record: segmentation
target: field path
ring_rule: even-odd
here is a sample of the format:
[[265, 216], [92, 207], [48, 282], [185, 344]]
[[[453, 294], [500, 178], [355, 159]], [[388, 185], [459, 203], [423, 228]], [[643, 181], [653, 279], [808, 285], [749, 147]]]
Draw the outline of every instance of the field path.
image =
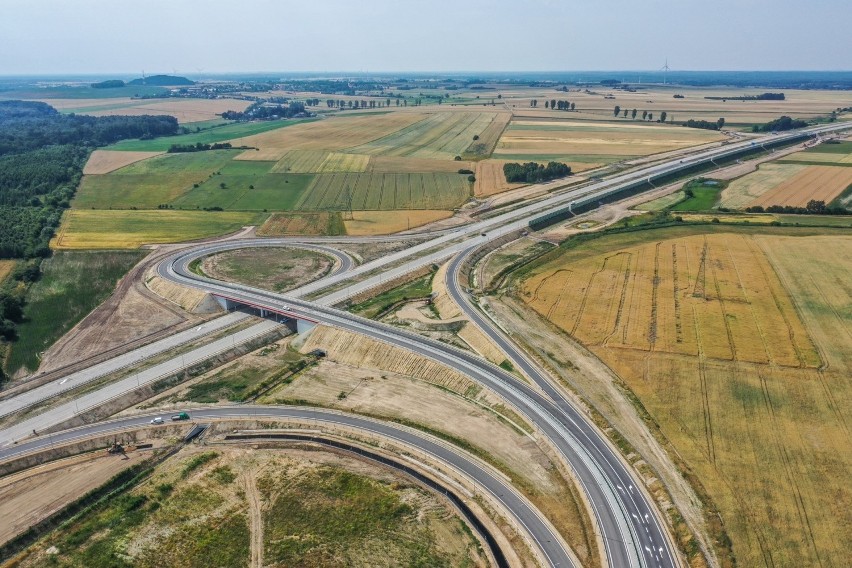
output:
[[243, 478], [247, 500], [249, 505], [248, 509], [250, 521], [251, 545], [251, 557], [250, 568], [262, 568], [263, 564], [264, 542], [264, 531], [262, 507], [256, 484], [256, 472], [251, 468], [247, 468]]

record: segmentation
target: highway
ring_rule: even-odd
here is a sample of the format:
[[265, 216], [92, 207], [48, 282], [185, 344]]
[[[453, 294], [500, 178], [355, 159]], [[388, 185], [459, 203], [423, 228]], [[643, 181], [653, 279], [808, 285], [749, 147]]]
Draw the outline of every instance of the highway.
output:
[[[214, 407], [187, 409], [195, 423], [209, 420], [266, 418], [270, 419], [308, 421], [331, 426], [341, 426], [375, 437], [379, 437], [416, 450], [460, 473], [474, 483], [477, 489], [501, 504], [504, 511], [513, 517], [539, 549], [551, 566], [581, 568], [579, 564], [546, 519], [499, 474], [495, 474], [486, 466], [452, 446], [416, 430], [366, 418], [327, 410], [287, 407], [242, 405], [229, 407]], [[149, 427], [151, 419], [160, 415], [152, 413], [103, 422], [40, 437], [0, 451], [0, 461], [4, 461], [50, 448], [54, 446], [109, 434]]]
[[[788, 134], [774, 135], [697, 152], [692, 155], [567, 190], [467, 226], [437, 233], [437, 237], [356, 267], [349, 256], [333, 248], [333, 242], [390, 241], [393, 237], [359, 239], [327, 238], [248, 239], [201, 244], [175, 253], [157, 266], [160, 277], [247, 305], [263, 308], [288, 316], [344, 329], [410, 350], [457, 369], [499, 395], [537, 427], [569, 464], [579, 480], [601, 534], [608, 563], [614, 567], [655, 566], [681, 566], [681, 560], [672, 546], [665, 526], [648, 495], [638, 487], [630, 468], [586, 416], [573, 407], [516, 345], [471, 305], [457, 283], [457, 270], [467, 253], [499, 237], [527, 229], [531, 220], [580, 204], [592, 204], [637, 183], [668, 175], [767, 143], [777, 143], [806, 134], [827, 133], [852, 127], [849, 123], [821, 126]], [[533, 380], [540, 391], [521, 382], [512, 375], [474, 355], [433, 340], [329, 307], [351, 296], [430, 263], [438, 262], [457, 254], [448, 276], [448, 290], [471, 319], [501, 347], [518, 368]], [[339, 259], [336, 273], [285, 294], [270, 293], [243, 285], [219, 282], [196, 274], [188, 268], [195, 259], [224, 250], [259, 246], [299, 246], [316, 249]], [[338, 289], [312, 302], [299, 299], [336, 285]], [[21, 438], [4, 431], [2, 439], [9, 441]], [[42, 419], [50, 423], [55, 410]]]
[[[664, 521], [659, 517], [650, 497], [641, 488], [641, 482], [629, 473], [615, 449], [607, 443], [599, 431], [584, 414], [571, 403], [553, 384], [542, 370], [524, 354], [521, 348], [496, 325], [480, 313], [458, 282], [459, 271], [465, 261], [478, 247], [473, 246], [453, 259], [446, 273], [446, 286], [448, 292], [467, 317], [497, 345], [515, 367], [536, 384], [581, 431], [581, 435], [588, 443], [584, 445], [595, 449], [595, 466], [606, 468], [608, 482], [615, 485], [615, 490], [624, 498], [616, 501], [622, 512], [622, 519], [627, 519], [632, 537], [637, 540], [641, 548], [638, 552], [644, 557], [645, 565], [660, 565], [663, 557], [675, 558], [677, 554], [673, 549]], [[601, 515], [596, 519], [606, 544], [612, 539], [612, 522]], [[589, 490], [583, 480], [584, 489]]]

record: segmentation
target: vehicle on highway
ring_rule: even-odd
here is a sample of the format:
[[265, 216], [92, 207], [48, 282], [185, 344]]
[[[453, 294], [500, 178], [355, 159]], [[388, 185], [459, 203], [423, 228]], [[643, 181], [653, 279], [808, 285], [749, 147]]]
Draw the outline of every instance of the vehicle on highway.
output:
[[150, 424], [157, 425], [163, 424], [164, 423], [164, 419], [161, 417], [154, 417], [150, 422]]
[[189, 414], [185, 412], [180, 413], [172, 416], [171, 419], [173, 421], [180, 421], [189, 420], [190, 418]]

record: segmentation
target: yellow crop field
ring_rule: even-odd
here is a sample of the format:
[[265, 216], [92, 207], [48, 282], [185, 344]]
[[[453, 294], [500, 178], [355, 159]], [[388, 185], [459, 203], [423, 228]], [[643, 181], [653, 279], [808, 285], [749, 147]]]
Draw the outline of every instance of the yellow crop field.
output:
[[371, 173], [437, 173], [441, 172], [450, 173], [454, 173], [461, 169], [468, 169], [472, 171], [475, 169], [475, 163], [468, 161], [440, 160], [432, 159], [389, 156], [372, 156], [367, 171]]
[[734, 180], [722, 191], [719, 205], [726, 208], [739, 209], [746, 207], [768, 191], [804, 170], [807, 166], [796, 164], [784, 164], [768, 162], [760, 165], [756, 171]]
[[[488, 131], [487, 136], [493, 136], [495, 131], [494, 122], [504, 120], [503, 113], [478, 111], [474, 112], [445, 111], [432, 113], [419, 121], [397, 131], [363, 144], [349, 148], [351, 152], [366, 154], [452, 160], [456, 155], [460, 156], [475, 142], [488, 142], [480, 137]], [[473, 141], [473, 136], [479, 136], [480, 140]]]
[[326, 158], [328, 157], [329, 153], [321, 150], [290, 150], [285, 153], [276, 163], [270, 171], [278, 173], [290, 172], [288, 173], [315, 173]]
[[496, 113], [491, 116], [491, 121], [482, 132], [478, 134], [479, 138], [470, 144], [463, 154], [463, 157], [467, 157], [479, 159], [489, 157], [493, 151], [499, 139], [512, 118], [510, 113]]
[[532, 160], [536, 156], [607, 156], [611, 157], [628, 156], [639, 156], [674, 150], [721, 140], [725, 137], [717, 132], [664, 125], [653, 125], [631, 122], [616, 123], [568, 121], [545, 121], [513, 120], [498, 142], [494, 157], [528, 155]]
[[852, 455], [848, 450], [852, 360], [852, 288], [844, 284], [852, 279], [852, 232], [814, 235], [812, 231], [750, 227], [704, 229], [680, 227], [603, 237], [575, 247], [550, 253], [520, 281], [519, 296], [534, 310], [585, 345], [617, 373], [645, 407], [679, 455], [712, 498], [729, 535], [739, 566], [782, 566], [846, 565], [852, 526], [848, 522], [852, 496], [847, 487]]
[[311, 236], [334, 235], [342, 233], [343, 225], [340, 213], [336, 212], [321, 212], [317, 213], [276, 213], [271, 215], [257, 231], [258, 236], [283, 236], [296, 235]]
[[250, 101], [233, 99], [192, 99], [174, 98], [153, 102], [144, 99], [140, 104], [118, 108], [88, 111], [82, 110], [77, 112], [97, 116], [128, 115], [132, 116], [145, 115], [167, 115], [174, 116], [181, 123], [190, 123], [217, 119], [221, 113], [231, 110], [239, 112], [245, 110], [251, 103]]
[[509, 183], [506, 179], [503, 170], [503, 165], [507, 162], [500, 160], [483, 160], [476, 163], [476, 181], [474, 187], [474, 194], [478, 197], [485, 197], [523, 186], [525, 184]]
[[852, 154], [827, 153], [815, 152], [798, 152], [784, 157], [778, 161], [784, 163], [790, 162], [813, 163], [823, 163], [827, 165], [838, 164], [848, 164], [852, 165]]
[[106, 174], [136, 162], [162, 154], [164, 152], [144, 152], [122, 151], [96, 150], [91, 154], [82, 172], [87, 175], [98, 174]]
[[[269, 149], [284, 150], [277, 159], [283, 157], [289, 149], [334, 151], [361, 145], [385, 136], [423, 120], [425, 115], [419, 113], [395, 112], [382, 115], [368, 116], [336, 116], [318, 121], [300, 124], [232, 140], [231, 143], [236, 146], [245, 145], [260, 148], [260, 152], [248, 151], [244, 158], [259, 159], [252, 157], [252, 152], [259, 154]], [[269, 159], [273, 152], [268, 152], [265, 159]]]
[[357, 236], [384, 235], [407, 230], [440, 220], [451, 217], [454, 212], [445, 210], [406, 210], [402, 211], [355, 211], [352, 219], [344, 219], [347, 234]]
[[328, 173], [351, 172], [358, 173], [367, 171], [371, 157], [367, 155], [332, 152], [325, 159], [318, 168], [317, 173]]
[[852, 168], [839, 166], [820, 166], [812, 165], [797, 173], [788, 179], [765, 192], [748, 205], [765, 206], [777, 205], [803, 207], [811, 200], [820, 200], [828, 204], [852, 184]]
[[51, 243], [53, 249], [132, 249], [147, 244], [179, 242], [220, 235], [236, 231], [245, 226], [260, 224], [267, 215], [258, 213], [161, 210], [96, 210], [82, 209], [66, 211], [58, 233]]

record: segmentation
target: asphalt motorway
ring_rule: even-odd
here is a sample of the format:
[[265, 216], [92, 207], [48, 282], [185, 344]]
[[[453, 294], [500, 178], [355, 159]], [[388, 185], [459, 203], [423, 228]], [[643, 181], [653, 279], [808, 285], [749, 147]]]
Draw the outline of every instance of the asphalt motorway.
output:
[[[472, 354], [407, 331], [313, 303], [239, 285], [228, 285], [201, 280], [186, 268], [192, 259], [184, 255], [177, 264], [165, 260], [160, 267], [161, 274], [181, 284], [197, 287], [242, 303], [266, 308], [274, 311], [358, 333], [417, 353], [459, 370], [493, 391], [525, 415], [552, 443], [573, 468], [582, 484], [599, 524], [604, 527], [604, 542], [610, 565], [620, 567], [641, 566], [640, 536], [633, 534], [626, 507], [620, 505], [621, 501], [643, 500], [643, 496], [633, 486], [632, 481], [622, 487], [625, 493], [619, 492], [621, 478], [631, 478], [625, 471], [623, 477], [614, 475], [612, 470], [626, 467], [612, 452], [606, 442], [598, 436], [589, 436], [594, 426], [565, 414], [556, 404], [503, 370]], [[647, 566], [678, 566], [677, 559], [670, 554]], [[635, 510], [648, 511], [652, 504], [634, 505]], [[610, 461], [596, 465], [604, 457], [609, 457]], [[660, 534], [656, 541], [664, 542], [665, 537]]]
[[[287, 407], [243, 405], [239, 406], [186, 409], [195, 423], [208, 420], [268, 418], [272, 419], [308, 421], [324, 424], [342, 426], [393, 441], [417, 450], [461, 473], [475, 483], [477, 489], [488, 494], [502, 504], [504, 511], [516, 519], [552, 566], [581, 568], [572, 553], [563, 546], [563, 542], [546, 519], [524, 498], [499, 476], [457, 450], [417, 431], [357, 416], [324, 410]], [[150, 420], [159, 414], [147, 414], [113, 420], [46, 435], [9, 448], [0, 449], [0, 460], [4, 461], [59, 445], [112, 433], [150, 427]]]
[[[669, 540], [667, 530], [650, 501], [650, 497], [640, 488], [639, 481], [632, 476], [624, 466], [616, 452], [603, 438], [596, 427], [547, 379], [543, 371], [530, 361], [519, 347], [495, 324], [482, 315], [472, 303], [459, 284], [458, 279], [460, 268], [468, 256], [479, 247], [473, 246], [453, 259], [446, 273], [446, 282], [448, 292], [467, 317], [495, 343], [518, 369], [538, 386], [556, 405], [562, 414], [569, 418], [579, 431], [576, 435], [581, 436], [585, 439], [584, 447], [594, 449], [593, 460], [596, 466], [603, 469], [609, 484], [613, 485], [619, 498], [617, 504], [622, 512], [621, 518], [628, 520], [632, 536], [640, 547], [637, 552], [648, 566], [673, 566], [676, 555]], [[612, 538], [610, 525], [602, 515], [596, 519], [606, 544]], [[671, 559], [671, 563], [663, 563], [663, 559]], [[608, 558], [610, 550], [607, 544]]]

